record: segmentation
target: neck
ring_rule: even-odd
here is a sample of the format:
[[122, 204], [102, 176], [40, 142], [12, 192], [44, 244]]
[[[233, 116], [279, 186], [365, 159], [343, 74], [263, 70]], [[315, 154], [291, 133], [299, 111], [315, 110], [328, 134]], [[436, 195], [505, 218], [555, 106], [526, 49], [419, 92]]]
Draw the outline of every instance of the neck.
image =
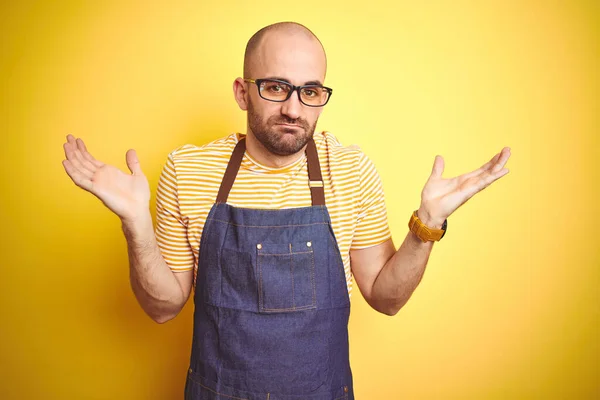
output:
[[269, 152], [264, 146], [249, 130], [246, 139], [246, 150], [250, 156], [263, 165], [272, 168], [281, 168], [294, 163], [302, 157], [305, 151], [306, 146], [296, 153], [286, 156], [282, 156]]

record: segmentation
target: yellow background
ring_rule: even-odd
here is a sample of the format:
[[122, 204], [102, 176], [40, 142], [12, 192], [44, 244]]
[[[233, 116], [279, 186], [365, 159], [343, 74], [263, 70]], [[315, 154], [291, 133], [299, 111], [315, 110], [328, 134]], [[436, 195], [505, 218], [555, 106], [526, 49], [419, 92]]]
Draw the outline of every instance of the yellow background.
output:
[[159, 173], [169, 151], [185, 143], [201, 144], [245, 128], [245, 115], [235, 104], [230, 86], [241, 73], [245, 43], [257, 29], [274, 22], [294, 19], [315, 31], [327, 50], [329, 65], [326, 82], [335, 91], [316, 128], [333, 132], [346, 145], [356, 143], [373, 159], [381, 175], [396, 247], [406, 237], [409, 214], [419, 206], [420, 194], [438, 153], [446, 160], [445, 178], [477, 169], [504, 146], [511, 146], [510, 173], [468, 201], [448, 219], [448, 234], [434, 247], [424, 278], [409, 302], [394, 318], [376, 312], [354, 291], [350, 324], [351, 358], [357, 399], [584, 399], [600, 397], [599, 165], [600, 91], [599, 2], [565, 1], [445, 1], [433, 2], [263, 1], [117, 2], [3, 2], [0, 11], [0, 80], [2, 257], [0, 287], [0, 399], [181, 399], [191, 343], [192, 303], [176, 319], [164, 325], [155, 324], [141, 311], [129, 287], [126, 248], [119, 221], [99, 200], [75, 186], [64, 172], [62, 144], [68, 132], [83, 138], [94, 156], [125, 169], [125, 150], [135, 147], [154, 194]]

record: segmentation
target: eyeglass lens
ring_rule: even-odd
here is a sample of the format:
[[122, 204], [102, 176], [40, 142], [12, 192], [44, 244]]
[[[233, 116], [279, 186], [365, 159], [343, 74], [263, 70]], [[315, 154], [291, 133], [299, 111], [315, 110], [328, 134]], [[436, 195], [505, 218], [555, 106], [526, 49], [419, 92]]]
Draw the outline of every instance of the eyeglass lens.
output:
[[[275, 81], [266, 80], [261, 82], [260, 88], [260, 93], [263, 98], [273, 101], [284, 101], [288, 98], [289, 93], [292, 89], [291, 85]], [[300, 89], [300, 95], [301, 101], [308, 105], [315, 106], [320, 106], [326, 103], [329, 95], [328, 91], [322, 87], [318, 86], [307, 86]]]

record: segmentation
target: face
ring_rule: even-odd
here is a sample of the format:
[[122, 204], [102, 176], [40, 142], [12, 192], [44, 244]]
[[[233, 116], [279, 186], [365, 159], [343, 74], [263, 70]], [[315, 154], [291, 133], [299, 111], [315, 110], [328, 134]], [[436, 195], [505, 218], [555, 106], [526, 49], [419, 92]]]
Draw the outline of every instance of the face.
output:
[[[285, 156], [292, 155], [302, 150], [310, 138], [313, 136], [318, 117], [310, 118], [315, 120], [311, 125], [305, 116], [299, 116], [294, 118], [287, 114], [278, 111], [265, 113], [264, 107], [259, 104], [256, 109], [252, 98], [248, 100], [248, 128], [267, 150], [274, 154], [281, 156]], [[261, 98], [257, 101], [267, 101]], [[292, 96], [297, 98], [296, 92]]]
[[[301, 103], [296, 92], [285, 102], [273, 102], [260, 98], [256, 84], [240, 81], [246, 86], [243, 102], [248, 114], [248, 129], [269, 152], [281, 156], [292, 155], [302, 150], [308, 141], [313, 135], [322, 107], [310, 107]], [[263, 39], [263, 43], [253, 59], [250, 78], [256, 79], [263, 78], [271, 78], [287, 81], [296, 86], [315, 83], [324, 84], [326, 61], [321, 45], [315, 40], [300, 34], [293, 35], [286, 33], [269, 33]], [[244, 109], [239, 99], [240, 106]]]

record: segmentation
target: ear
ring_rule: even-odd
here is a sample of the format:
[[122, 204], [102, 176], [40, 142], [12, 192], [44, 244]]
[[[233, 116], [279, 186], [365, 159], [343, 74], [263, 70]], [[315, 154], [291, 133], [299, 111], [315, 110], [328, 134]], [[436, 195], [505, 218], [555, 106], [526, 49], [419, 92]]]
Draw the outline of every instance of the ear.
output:
[[248, 103], [247, 98], [248, 94], [246, 83], [243, 78], [237, 77], [233, 83], [233, 90], [235, 99], [239, 106], [242, 111], [247, 111], [247, 105]]

